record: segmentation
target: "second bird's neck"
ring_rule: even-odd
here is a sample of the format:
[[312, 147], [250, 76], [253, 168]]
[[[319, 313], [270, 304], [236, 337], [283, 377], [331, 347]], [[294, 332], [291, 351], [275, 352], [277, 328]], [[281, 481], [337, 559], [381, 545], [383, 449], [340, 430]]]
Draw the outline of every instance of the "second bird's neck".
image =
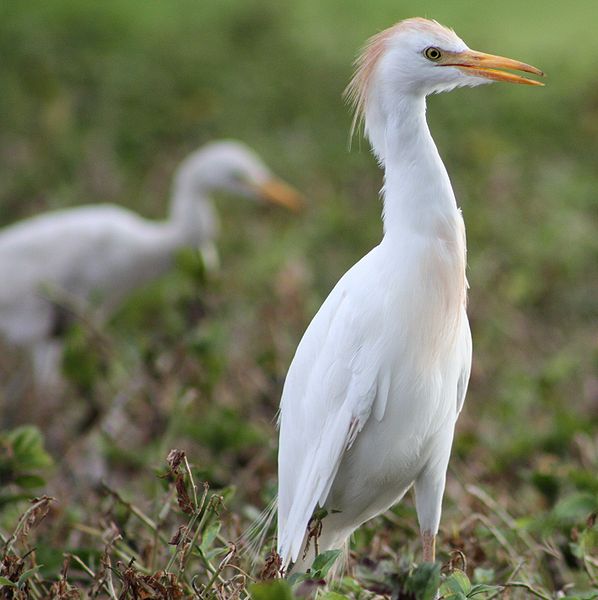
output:
[[378, 129], [377, 143], [383, 146], [378, 153], [385, 167], [384, 198], [384, 228], [385, 236], [403, 235], [406, 230], [451, 241], [461, 235], [462, 222], [448, 175], [431, 135], [426, 120], [426, 103], [424, 97], [406, 96], [399, 99], [391, 114], [384, 119], [384, 125]]
[[183, 180], [175, 183], [171, 205], [169, 224], [176, 232], [180, 239], [180, 244], [200, 244], [206, 241], [212, 241], [218, 230], [218, 220], [211, 201], [209, 188], [202, 189], [201, 186], [193, 185]]

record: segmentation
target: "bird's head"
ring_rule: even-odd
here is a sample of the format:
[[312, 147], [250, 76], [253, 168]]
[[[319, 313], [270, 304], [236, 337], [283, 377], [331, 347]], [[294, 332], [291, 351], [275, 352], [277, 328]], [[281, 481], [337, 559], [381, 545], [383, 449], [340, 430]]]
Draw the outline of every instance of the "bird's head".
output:
[[400, 22], [376, 35], [369, 40], [356, 63], [356, 72], [346, 91], [347, 98], [353, 103], [356, 112], [354, 126], [371, 111], [378, 114], [373, 116], [390, 115], [399, 99], [407, 97], [424, 97], [430, 94], [446, 91], [463, 86], [475, 86], [496, 81], [533, 85], [544, 85], [539, 82], [504, 70], [516, 70], [543, 76], [542, 71], [532, 66], [515, 60], [471, 50], [453, 31], [432, 20], [421, 18], [411, 18]]
[[288, 209], [296, 211], [300, 209], [303, 203], [301, 195], [290, 186], [274, 176], [258, 155], [241, 142], [228, 140], [209, 143], [188, 157], [181, 165], [175, 179], [175, 192], [198, 195], [222, 192], [244, 197], [261, 202], [267, 202], [281, 205]]

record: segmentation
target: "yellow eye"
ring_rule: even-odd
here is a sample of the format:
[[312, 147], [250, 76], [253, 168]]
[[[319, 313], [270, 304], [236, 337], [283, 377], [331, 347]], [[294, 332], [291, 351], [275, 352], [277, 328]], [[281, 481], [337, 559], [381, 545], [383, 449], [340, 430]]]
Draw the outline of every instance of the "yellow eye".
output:
[[435, 47], [429, 47], [424, 50], [424, 56], [428, 59], [432, 61], [438, 61], [441, 57], [442, 55], [441, 50]]

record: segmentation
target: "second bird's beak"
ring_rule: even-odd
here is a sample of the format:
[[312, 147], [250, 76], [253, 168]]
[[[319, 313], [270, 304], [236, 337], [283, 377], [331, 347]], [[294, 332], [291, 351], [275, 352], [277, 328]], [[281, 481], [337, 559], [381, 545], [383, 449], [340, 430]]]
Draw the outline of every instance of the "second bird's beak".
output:
[[503, 57], [470, 50], [462, 52], [446, 53], [439, 63], [442, 66], [453, 66], [458, 68], [467, 74], [492, 80], [506, 82], [539, 86], [545, 85], [541, 82], [512, 73], [499, 70], [497, 69], [505, 69], [516, 70], [534, 74], [540, 76], [544, 76], [543, 71], [531, 65], [515, 60]]
[[303, 209], [305, 204], [303, 196], [296, 190], [281, 180], [273, 178], [257, 186], [256, 187], [256, 193], [267, 202], [280, 205], [294, 212], [298, 212]]

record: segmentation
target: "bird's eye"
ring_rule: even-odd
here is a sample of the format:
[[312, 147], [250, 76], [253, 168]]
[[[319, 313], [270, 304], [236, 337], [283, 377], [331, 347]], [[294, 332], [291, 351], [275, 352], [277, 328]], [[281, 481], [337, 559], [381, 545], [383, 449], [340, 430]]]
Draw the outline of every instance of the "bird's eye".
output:
[[428, 59], [432, 61], [438, 61], [441, 57], [442, 53], [441, 53], [440, 49], [439, 49], [435, 47], [429, 47], [424, 50], [424, 56]]

